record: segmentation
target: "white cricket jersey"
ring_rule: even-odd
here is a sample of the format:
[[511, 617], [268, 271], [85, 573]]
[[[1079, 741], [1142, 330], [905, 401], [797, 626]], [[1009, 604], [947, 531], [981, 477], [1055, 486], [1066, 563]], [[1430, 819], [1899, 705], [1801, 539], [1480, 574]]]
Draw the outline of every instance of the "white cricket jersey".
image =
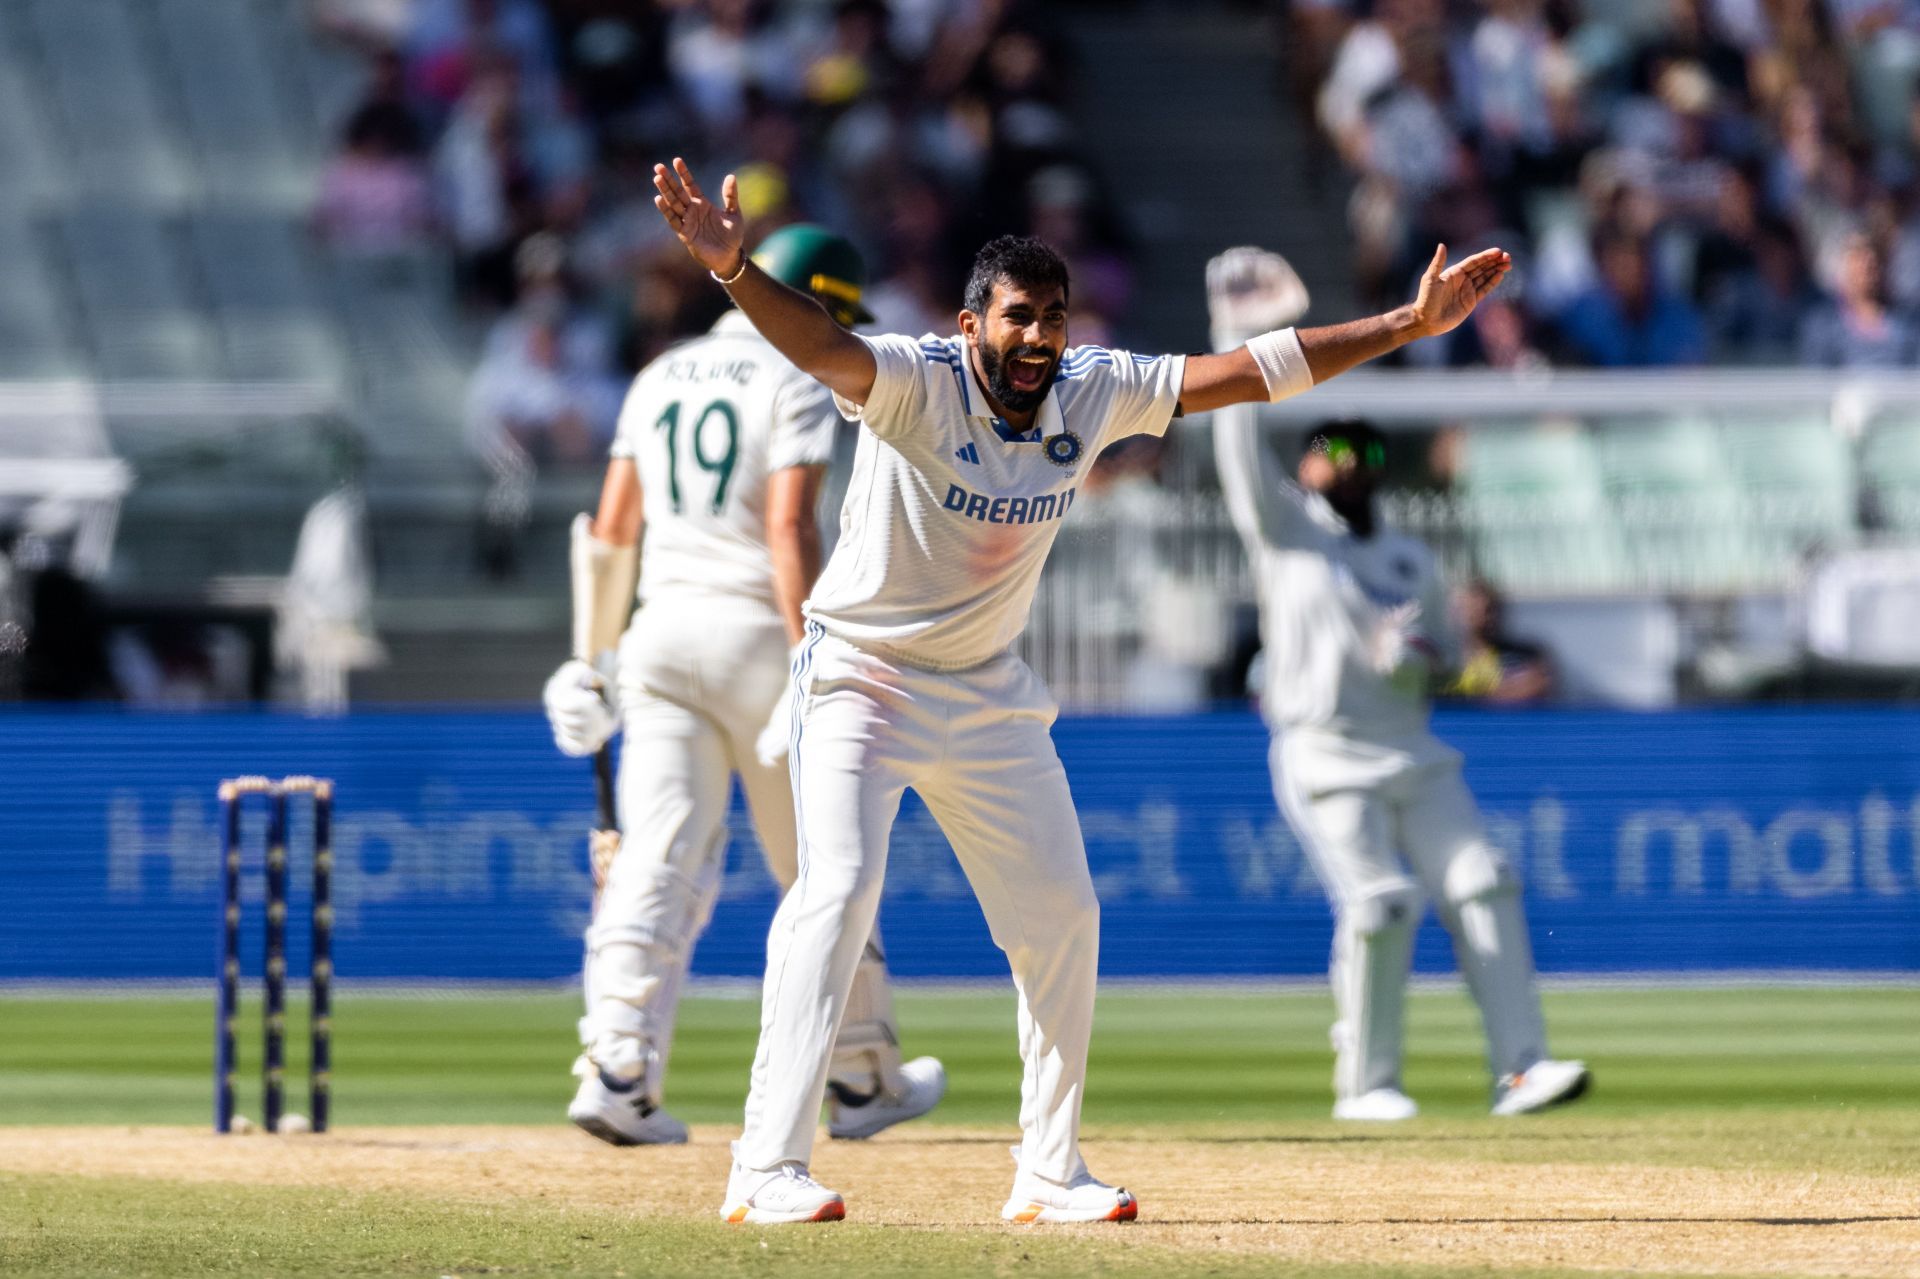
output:
[[885, 336], [865, 340], [877, 361], [875, 383], [864, 407], [836, 398], [843, 414], [864, 424], [841, 517], [841, 534], [806, 611], [828, 632], [866, 650], [926, 670], [960, 670], [982, 664], [1006, 650], [1024, 627], [1045, 557], [1093, 462], [1106, 446], [1129, 435], [1164, 433], [1177, 407], [1185, 356], [1142, 356], [1093, 346], [1070, 348], [1030, 430], [1017, 434], [995, 416], [966, 355], [965, 338]]
[[769, 476], [788, 467], [829, 463], [839, 417], [825, 388], [788, 362], [738, 311], [729, 311], [705, 335], [666, 351], [638, 374], [623, 405], [611, 456], [633, 458], [641, 480], [645, 524], [638, 590], [642, 602], [667, 592], [706, 592], [751, 598], [775, 608], [772, 563], [767, 543], [766, 498]]
[[1304, 491], [1280, 464], [1259, 431], [1256, 405], [1236, 405], [1213, 413], [1216, 462], [1229, 513], [1246, 546], [1258, 592], [1266, 669], [1262, 708], [1274, 730], [1319, 739], [1339, 738], [1361, 758], [1375, 745], [1388, 755], [1421, 759], [1447, 749], [1429, 735], [1427, 698], [1395, 684], [1374, 667], [1370, 650], [1376, 630], [1393, 610], [1418, 605], [1418, 631], [1440, 648], [1443, 666], [1457, 663], [1458, 641], [1449, 622], [1444, 587], [1429, 549], [1417, 540], [1386, 528], [1360, 539], [1321, 496]]

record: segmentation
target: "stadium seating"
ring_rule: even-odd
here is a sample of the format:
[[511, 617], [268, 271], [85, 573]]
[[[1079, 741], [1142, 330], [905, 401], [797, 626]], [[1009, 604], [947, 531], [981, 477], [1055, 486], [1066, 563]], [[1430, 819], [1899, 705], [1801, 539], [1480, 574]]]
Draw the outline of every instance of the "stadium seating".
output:
[[1623, 532], [1633, 581], [1642, 588], [1689, 590], [1723, 581], [1738, 571], [1744, 531], [1739, 494], [1717, 449], [1712, 423], [1698, 417], [1603, 421], [1595, 426], [1605, 486]]
[[177, 225], [143, 209], [117, 202], [78, 205], [60, 218], [60, 236], [81, 309], [92, 338], [97, 371], [105, 378], [135, 381], [153, 379], [213, 379], [222, 374], [213, 327], [193, 296], [178, 244]]
[[194, 258], [222, 345], [227, 376], [241, 380], [281, 380], [344, 385], [345, 357], [311, 259], [312, 252], [296, 225], [281, 215], [222, 211], [196, 215], [188, 229]]
[[177, 86], [208, 201], [224, 206], [263, 206], [303, 213], [312, 199], [315, 158], [297, 145], [286, 102], [277, 90], [264, 35], [250, 18], [252, 6], [225, 0], [159, 0], [155, 9], [173, 82]]
[[163, 83], [143, 41], [145, 6], [124, 4], [117, 0], [31, 0], [27, 12], [30, 35], [37, 43], [67, 146], [61, 148], [86, 194], [129, 206], [178, 207], [192, 196], [197, 181], [183, 139], [174, 127]]
[[1606, 591], [1626, 586], [1630, 564], [1600, 480], [1600, 465], [1591, 437], [1577, 423], [1552, 422], [1531, 426], [1487, 426], [1469, 431], [1459, 486], [1459, 517], [1466, 528], [1477, 569], [1506, 589], [1516, 591]]
[[1741, 571], [1733, 575], [1733, 581], [1760, 584], [1795, 572], [1811, 552], [1837, 550], [1855, 541], [1858, 498], [1852, 447], [1819, 415], [1782, 418], [1722, 417], [1717, 434], [1727, 467], [1742, 496], [1745, 518], [1739, 549]]
[[1920, 531], [1920, 417], [1909, 413], [1885, 416], [1872, 424], [1861, 444], [1859, 471], [1866, 514], [1877, 528], [1910, 535]]
[[0, 290], [0, 378], [59, 378], [76, 376], [81, 370], [81, 358], [69, 335], [57, 281], [49, 271], [33, 219], [15, 210], [0, 208], [0, 255], [8, 264], [6, 288]]

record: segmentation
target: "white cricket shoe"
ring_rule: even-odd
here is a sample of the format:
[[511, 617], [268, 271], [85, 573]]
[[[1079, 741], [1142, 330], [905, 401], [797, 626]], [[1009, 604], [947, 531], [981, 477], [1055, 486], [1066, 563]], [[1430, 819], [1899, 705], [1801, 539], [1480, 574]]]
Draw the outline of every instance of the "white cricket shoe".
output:
[[732, 1167], [721, 1215], [727, 1223], [765, 1225], [833, 1221], [845, 1219], [845, 1206], [842, 1196], [813, 1180], [799, 1163], [784, 1163], [771, 1172], [745, 1169], [736, 1160]]
[[686, 1125], [653, 1102], [636, 1082], [623, 1088], [596, 1069], [588, 1069], [567, 1111], [570, 1121], [588, 1133], [614, 1146], [680, 1144], [687, 1142], [689, 1134]]
[[1491, 1113], [1496, 1116], [1511, 1116], [1532, 1113], [1574, 1101], [1586, 1093], [1591, 1086], [1592, 1076], [1584, 1062], [1543, 1059], [1517, 1074], [1502, 1077], [1496, 1085]]
[[1356, 1097], [1336, 1099], [1331, 1116], [1336, 1120], [1378, 1122], [1397, 1122], [1418, 1116], [1418, 1106], [1409, 1096], [1394, 1088], [1378, 1088]]
[[863, 1100], [855, 1100], [841, 1089], [831, 1089], [829, 1095], [828, 1134], [835, 1139], [863, 1139], [871, 1137], [889, 1127], [925, 1115], [943, 1099], [947, 1084], [946, 1073], [939, 1059], [927, 1056], [906, 1063], [900, 1068], [901, 1084], [896, 1090], [878, 1092]]
[[1137, 1200], [1127, 1190], [1102, 1183], [1086, 1172], [1065, 1186], [1030, 1176], [1017, 1176], [1011, 1196], [1002, 1210], [1002, 1219], [1023, 1224], [1044, 1223], [1073, 1223], [1135, 1220], [1138, 1212]]

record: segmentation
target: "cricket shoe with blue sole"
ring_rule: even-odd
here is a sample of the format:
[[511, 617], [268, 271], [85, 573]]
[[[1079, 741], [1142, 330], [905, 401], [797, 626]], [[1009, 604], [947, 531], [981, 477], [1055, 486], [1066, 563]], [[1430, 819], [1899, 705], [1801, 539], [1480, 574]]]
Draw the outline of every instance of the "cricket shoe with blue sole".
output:
[[567, 1112], [572, 1123], [596, 1138], [616, 1146], [684, 1144], [690, 1135], [685, 1124], [658, 1106], [640, 1087], [639, 1081], [628, 1083], [609, 1078], [604, 1072], [590, 1068], [585, 1073]]
[[846, 1217], [843, 1196], [813, 1180], [802, 1165], [788, 1161], [769, 1171], [749, 1170], [735, 1160], [729, 1178], [726, 1200], [721, 1210], [722, 1219], [731, 1224], [770, 1225], [838, 1221]]
[[1356, 1097], [1336, 1099], [1331, 1117], [1340, 1121], [1395, 1122], [1410, 1119], [1418, 1116], [1418, 1105], [1402, 1091], [1391, 1088], [1378, 1088]]
[[1496, 1085], [1491, 1113], [1496, 1116], [1512, 1116], [1533, 1113], [1575, 1101], [1591, 1088], [1592, 1074], [1584, 1062], [1543, 1059], [1520, 1073], [1503, 1077]]
[[890, 1127], [919, 1117], [929, 1112], [943, 1099], [947, 1085], [945, 1068], [938, 1059], [928, 1056], [905, 1063], [899, 1070], [899, 1084], [863, 1097], [837, 1084], [829, 1090], [828, 1129], [831, 1138], [854, 1140], [869, 1138]]

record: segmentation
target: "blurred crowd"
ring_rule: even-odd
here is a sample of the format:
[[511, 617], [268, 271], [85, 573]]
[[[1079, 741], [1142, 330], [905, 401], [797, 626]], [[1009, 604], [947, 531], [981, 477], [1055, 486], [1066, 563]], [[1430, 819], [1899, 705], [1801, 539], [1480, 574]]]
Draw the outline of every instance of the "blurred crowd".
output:
[[1132, 281], [1126, 248], [1061, 102], [1070, 73], [1054, 27], [1057, 6], [1022, 0], [317, 0], [316, 22], [367, 59], [367, 90], [341, 126], [339, 150], [324, 177], [315, 222], [337, 251], [385, 254], [437, 247], [451, 253], [463, 306], [491, 324], [468, 406], [470, 436], [484, 452], [513, 451], [532, 465], [603, 458], [627, 375], [672, 342], [710, 324], [726, 303], [667, 232], [651, 204], [651, 164], [681, 154], [703, 175], [734, 171], [756, 235], [796, 220], [820, 221], [852, 236], [873, 268], [868, 302], [883, 329], [948, 331], [971, 250], [990, 234], [1025, 229], [1045, 236], [1073, 261], [1077, 336], [1098, 341], [1125, 309]]
[[1613, 367], [1739, 362], [1870, 368], [1920, 363], [1920, 132], [1920, 0], [1291, 0], [1285, 37], [1290, 89], [1318, 123], [1329, 157], [1355, 179], [1348, 212], [1363, 293], [1377, 306], [1400, 301], [1438, 240], [1460, 254], [1496, 243], [1516, 252], [1514, 287], [1445, 342], [1419, 344], [1408, 355], [1431, 363], [1521, 368], [1544, 362]]

